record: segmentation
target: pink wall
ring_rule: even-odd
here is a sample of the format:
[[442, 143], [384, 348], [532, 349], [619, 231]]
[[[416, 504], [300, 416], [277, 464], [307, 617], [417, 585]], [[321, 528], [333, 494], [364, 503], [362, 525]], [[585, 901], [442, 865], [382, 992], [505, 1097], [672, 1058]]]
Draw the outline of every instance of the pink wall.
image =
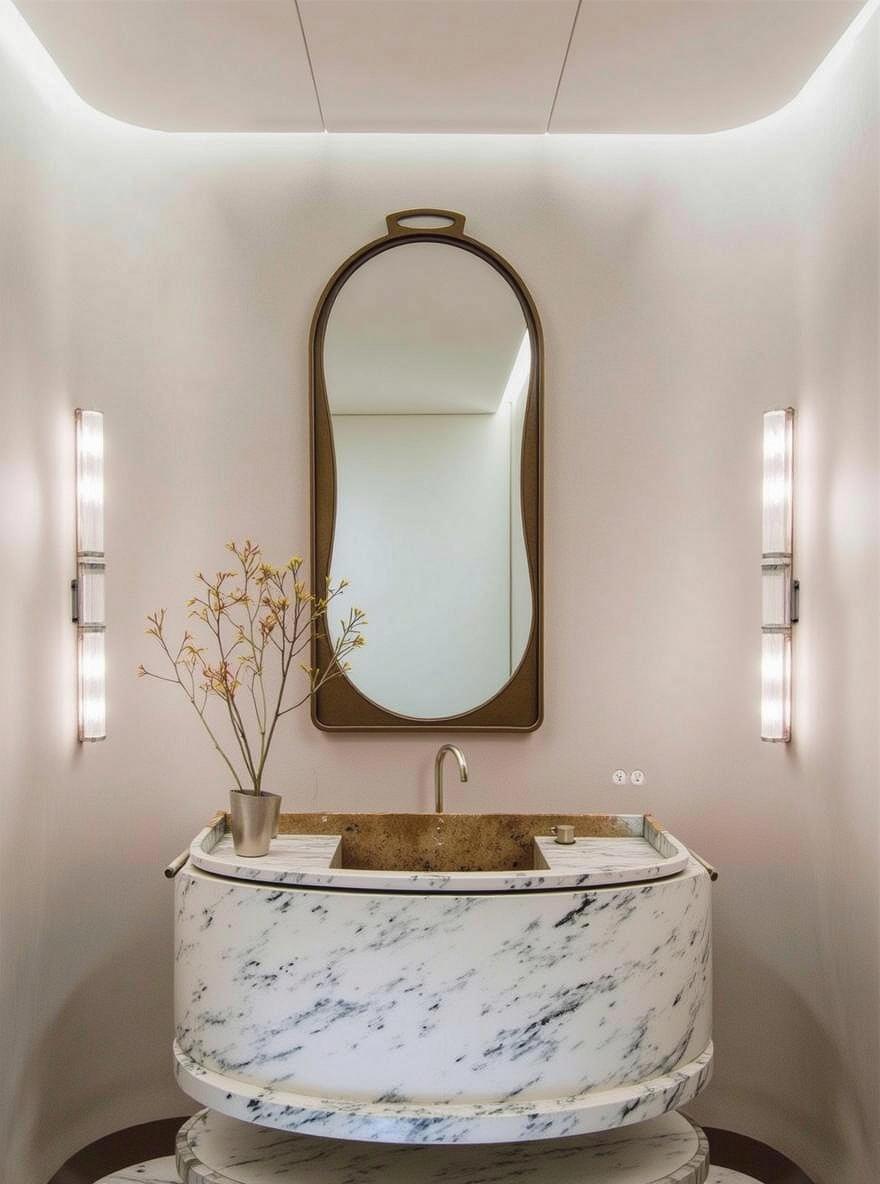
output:
[[[1, 493], [15, 531], [13, 579], [6, 582], [7, 690], [3, 926], [4, 1017], [14, 1017], [8, 1184], [35, 1184], [80, 1145], [114, 1128], [183, 1110], [171, 1078], [171, 895], [160, 869], [225, 798], [224, 772], [177, 702], [133, 673], [149, 654], [142, 616], [164, 603], [179, 622], [195, 568], [220, 563], [224, 539], [250, 534], [281, 555], [308, 546], [307, 330], [314, 303], [334, 266], [381, 230], [386, 211], [424, 204], [464, 210], [470, 231], [506, 255], [533, 292], [547, 336], [546, 545], [546, 724], [536, 735], [459, 737], [473, 772], [468, 786], [449, 785], [451, 809], [650, 810], [722, 870], [717, 892], [717, 1080], [694, 1110], [701, 1119], [763, 1137], [800, 1161], [820, 1184], [861, 1184], [880, 1155], [873, 1103], [878, 1085], [877, 682], [877, 22], [849, 56], [780, 115], [742, 130], [706, 137], [487, 137], [162, 135], [117, 124], [52, 91], [42, 79], [0, 56], [0, 86], [28, 118], [0, 116], [1, 148], [33, 182], [0, 244], [32, 243], [0, 279], [18, 319], [0, 363], [3, 405], [14, 408]], [[789, 749], [760, 743], [758, 699], [761, 411], [788, 402], [799, 407], [798, 564], [804, 590], [797, 644], [796, 742]], [[73, 406], [100, 406], [106, 415], [110, 739], [80, 752], [73, 743], [72, 630], [65, 616], [73, 540], [69, 496]], [[434, 738], [326, 736], [299, 716], [281, 737], [272, 780], [289, 809], [429, 809]], [[612, 786], [616, 767], [645, 769], [644, 788]], [[39, 201], [49, 191], [62, 208], [46, 226]]]

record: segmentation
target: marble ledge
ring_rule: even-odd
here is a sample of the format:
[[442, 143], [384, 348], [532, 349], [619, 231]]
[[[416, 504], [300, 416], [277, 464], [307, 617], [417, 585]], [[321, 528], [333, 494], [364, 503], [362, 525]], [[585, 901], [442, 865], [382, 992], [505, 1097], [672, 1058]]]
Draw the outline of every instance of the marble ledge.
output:
[[312, 1134], [337, 1140], [420, 1145], [455, 1145], [526, 1142], [576, 1136], [614, 1130], [671, 1113], [691, 1101], [710, 1082], [714, 1050], [711, 1042], [699, 1056], [668, 1073], [641, 1082], [568, 1097], [487, 1103], [427, 1103], [384, 1101], [363, 1101], [307, 1095], [230, 1078], [196, 1062], [174, 1041], [175, 1071], [178, 1084], [191, 1098], [229, 1117], [283, 1131]]
[[684, 845], [645, 818], [643, 834], [578, 837], [573, 844], [559, 844], [552, 835], [539, 835], [532, 838], [532, 868], [463, 871], [391, 870], [344, 866], [344, 843], [342, 834], [279, 834], [266, 857], [244, 858], [235, 854], [231, 835], [216, 826], [204, 829], [191, 844], [190, 857], [193, 866], [212, 874], [232, 878], [294, 886], [381, 891], [430, 892], [500, 892], [557, 890], [643, 882], [677, 875], [687, 867], [691, 857]]

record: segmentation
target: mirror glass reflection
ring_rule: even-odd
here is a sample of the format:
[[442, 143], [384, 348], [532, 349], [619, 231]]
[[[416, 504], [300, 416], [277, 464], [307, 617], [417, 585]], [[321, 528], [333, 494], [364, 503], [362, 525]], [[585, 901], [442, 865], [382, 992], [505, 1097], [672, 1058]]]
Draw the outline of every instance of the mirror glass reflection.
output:
[[[517, 296], [504, 278], [482, 258], [449, 242], [403, 242], [369, 259], [344, 282], [330, 312], [324, 342], [324, 369], [336, 464], [336, 509], [330, 572], [351, 582], [354, 601], [368, 612], [368, 640], [349, 677], [363, 695], [395, 714], [426, 720], [455, 716], [482, 705], [503, 689], [522, 659], [532, 627], [533, 599], [524, 538], [520, 480], [523, 428], [531, 367], [528, 330]], [[331, 638], [339, 624], [329, 621]]]

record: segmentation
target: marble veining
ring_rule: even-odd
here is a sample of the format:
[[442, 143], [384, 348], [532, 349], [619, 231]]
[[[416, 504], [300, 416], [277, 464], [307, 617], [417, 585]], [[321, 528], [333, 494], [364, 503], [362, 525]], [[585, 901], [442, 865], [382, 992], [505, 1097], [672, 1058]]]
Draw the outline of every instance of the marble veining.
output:
[[553, 872], [571, 871], [574, 875], [589, 875], [589, 882], [597, 886], [618, 882], [634, 882], [677, 873], [687, 864], [687, 856], [683, 848], [672, 856], [663, 856], [648, 838], [641, 836], [613, 838], [591, 837], [577, 838], [573, 844], [559, 844], [553, 836], [536, 836], [534, 843], [542, 862]]
[[620, 1132], [545, 1141], [539, 1143], [441, 1147], [414, 1147], [367, 1144], [280, 1132], [237, 1121], [207, 1109], [184, 1124], [177, 1138], [177, 1166], [183, 1184], [328, 1184], [366, 1184], [369, 1180], [389, 1184], [522, 1184], [606, 1184], [702, 1184], [708, 1163], [708, 1147], [702, 1131], [681, 1115], [669, 1115]]
[[232, 1115], [292, 1130], [317, 1130], [338, 1137], [420, 1142], [539, 1138], [602, 1129], [655, 1116], [683, 1103], [706, 1083], [711, 1062], [711, 940], [709, 876], [695, 860], [681, 875], [644, 884], [528, 894], [411, 894], [332, 891], [220, 879], [188, 866], [177, 876], [175, 1001], [178, 1077], [183, 1088], [199, 1100]]
[[[690, 855], [679, 841], [643, 817], [643, 834], [580, 837], [571, 845], [558, 844], [551, 835], [534, 837], [531, 868], [515, 870], [424, 871], [377, 870], [343, 866], [343, 837], [339, 834], [279, 834], [266, 857], [250, 858], [236, 857], [231, 836], [216, 827], [206, 828], [192, 843], [190, 857], [194, 866], [218, 875], [262, 882], [332, 888], [365, 888], [375, 891], [469, 892], [481, 891], [530, 891], [636, 882], [675, 875], [686, 867]], [[632, 816], [620, 816], [632, 828]]]
[[344, 1140], [412, 1144], [484, 1144], [501, 1142], [522, 1143], [614, 1130], [667, 1114], [690, 1102], [711, 1080], [713, 1049], [712, 1042], [699, 1057], [668, 1074], [637, 1085], [530, 1103], [512, 1101], [496, 1104], [421, 1104], [394, 1102], [365, 1102], [310, 1096], [232, 1081], [229, 1077], [204, 1069], [185, 1055], [175, 1041], [175, 1071], [179, 1086], [197, 1101], [231, 1117], [262, 1126]]
[[[200, 1164], [186, 1146], [180, 1150], [183, 1170], [187, 1173], [185, 1183], [178, 1173], [174, 1156], [159, 1158], [124, 1169], [103, 1178], [97, 1184], [188, 1184], [201, 1180], [217, 1184], [218, 1176], [215, 1170], [212, 1176], [206, 1174], [206, 1165]], [[704, 1184], [761, 1184], [756, 1178], [728, 1168], [710, 1166]], [[254, 1184], [276, 1184], [278, 1179], [277, 1158], [271, 1151], [271, 1141], [278, 1136], [269, 1131], [270, 1147], [264, 1161], [265, 1171], [263, 1177], [254, 1172]], [[539, 1175], [536, 1166], [536, 1171], [511, 1178], [526, 1184], [551, 1184], [548, 1179]], [[477, 1177], [476, 1184], [500, 1184], [491, 1174], [491, 1164], [486, 1173]], [[515, 1145], [516, 1160], [521, 1164], [523, 1154], [530, 1146], [541, 1148], [544, 1144], [533, 1144], [523, 1146]], [[356, 1175], [348, 1178], [345, 1184], [366, 1184], [370, 1177], [363, 1174], [359, 1179]], [[623, 1179], [613, 1184], [634, 1184], [632, 1173], [627, 1170]], [[649, 1123], [635, 1128], [628, 1128], [639, 1138]], [[374, 1176], [385, 1184], [396, 1184], [392, 1177]], [[586, 1184], [582, 1175], [573, 1177], [572, 1184]], [[238, 1170], [246, 1165], [229, 1163], [226, 1170]], [[422, 1184], [415, 1177], [408, 1177], [404, 1184]], [[652, 1178], [650, 1184], [666, 1184]], [[307, 1177], [300, 1184], [313, 1184]], [[675, 1184], [683, 1184], [680, 1176]], [[298, 1184], [294, 1179], [286, 1184]], [[260, 1132], [264, 1128], [251, 1127]]]
[[240, 878], [283, 883], [299, 883], [309, 878], [310, 874], [327, 872], [336, 867], [341, 852], [341, 835], [280, 835], [273, 840], [268, 854], [260, 857], [236, 857], [231, 834], [221, 832], [211, 847], [209, 839], [205, 849], [197, 845], [193, 863], [217, 874], [230, 875]]
[[[166, 1156], [159, 1159], [151, 1159], [146, 1163], [126, 1167], [110, 1176], [104, 1176], [97, 1184], [182, 1184], [176, 1168], [174, 1156]], [[744, 1176], [742, 1172], [733, 1171], [732, 1167], [710, 1167], [704, 1184], [761, 1184], [755, 1176]], [[266, 1180], [271, 1184], [275, 1184], [278, 1177], [270, 1156], [266, 1162]], [[618, 1184], [634, 1184], [630, 1172], [627, 1177]], [[487, 1184], [492, 1177], [478, 1177], [478, 1184]], [[546, 1184], [540, 1176], [534, 1175], [534, 1184]], [[583, 1177], [575, 1177], [573, 1184], [585, 1184]], [[199, 1176], [189, 1175], [186, 1184], [190, 1184], [190, 1180], [198, 1180]], [[360, 1184], [356, 1177], [345, 1184]], [[650, 1184], [665, 1184], [660, 1180], [652, 1179]], [[519, 1178], [528, 1183], [528, 1176]], [[193, 1165], [192, 1171], [202, 1170]], [[184, 1167], [187, 1172], [191, 1171], [190, 1167]], [[680, 1178], [675, 1184], [681, 1184]], [[517, 1151], [523, 1152], [520, 1146]], [[216, 1172], [213, 1180], [217, 1180]], [[415, 1179], [411, 1184], [417, 1184]]]

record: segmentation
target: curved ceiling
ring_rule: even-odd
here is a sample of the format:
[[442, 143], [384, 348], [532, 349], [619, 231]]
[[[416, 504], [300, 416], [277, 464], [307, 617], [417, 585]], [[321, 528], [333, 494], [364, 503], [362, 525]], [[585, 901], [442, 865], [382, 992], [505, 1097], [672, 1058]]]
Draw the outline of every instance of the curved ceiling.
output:
[[771, 113], [794, 97], [860, 9], [864, 0], [16, 0], [16, 4], [74, 89], [93, 107], [132, 124], [172, 131], [492, 132], [711, 132], [745, 124]]

